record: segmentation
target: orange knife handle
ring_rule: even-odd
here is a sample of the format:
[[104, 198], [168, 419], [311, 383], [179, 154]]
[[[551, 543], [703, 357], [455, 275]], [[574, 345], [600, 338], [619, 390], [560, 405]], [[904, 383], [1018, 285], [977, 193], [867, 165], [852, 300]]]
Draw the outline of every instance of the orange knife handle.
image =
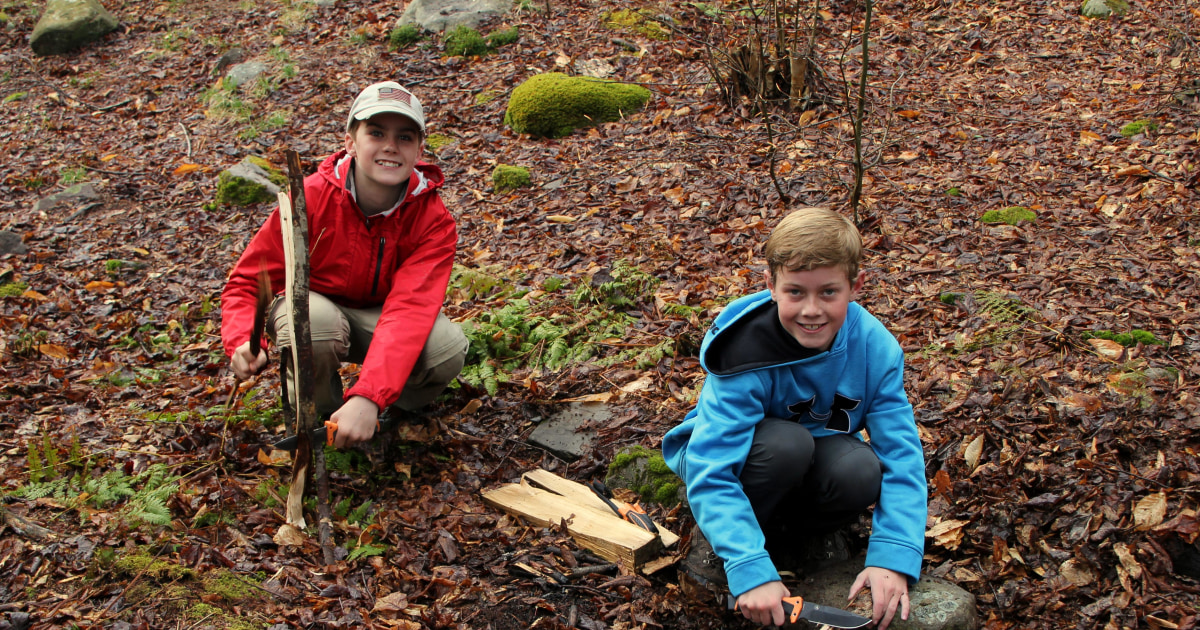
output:
[[326, 420], [324, 424], [326, 431], [327, 446], [332, 446], [334, 443], [335, 434], [338, 428], [337, 422], [330, 420]]
[[783, 598], [782, 603], [784, 610], [785, 616], [790, 624], [795, 624], [799, 621], [801, 612], [803, 608], [804, 600], [802, 596], [790, 596], [792, 597]]

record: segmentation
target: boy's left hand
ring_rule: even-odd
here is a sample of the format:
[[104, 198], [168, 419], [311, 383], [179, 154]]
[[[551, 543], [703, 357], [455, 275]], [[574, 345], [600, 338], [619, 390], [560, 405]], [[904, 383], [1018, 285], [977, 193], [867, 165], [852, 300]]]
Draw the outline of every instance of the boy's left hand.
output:
[[899, 608], [901, 620], [907, 620], [910, 612], [907, 577], [896, 572], [878, 567], [866, 567], [857, 577], [850, 591], [849, 600], [853, 600], [863, 587], [870, 587], [873, 606], [872, 619], [877, 625], [875, 630], [886, 630]]
[[371, 439], [375, 432], [378, 422], [379, 407], [373, 401], [361, 396], [353, 396], [331, 415], [331, 420], [337, 424], [337, 430], [334, 439], [334, 446], [338, 449]]

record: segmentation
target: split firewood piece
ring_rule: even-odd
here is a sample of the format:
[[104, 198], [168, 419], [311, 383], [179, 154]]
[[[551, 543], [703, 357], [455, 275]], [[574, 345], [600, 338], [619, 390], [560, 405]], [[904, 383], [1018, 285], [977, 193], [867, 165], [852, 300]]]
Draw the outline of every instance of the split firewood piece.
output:
[[[299, 383], [302, 364], [298, 360], [299, 336], [297, 332], [295, 306], [297, 299], [296, 291], [297, 275], [296, 250], [294, 239], [293, 211], [291, 201], [287, 193], [279, 192], [278, 198], [283, 246], [285, 257], [285, 301], [288, 306], [286, 314], [293, 338], [291, 348], [292, 382], [287, 386], [294, 400], [292, 406], [296, 416], [293, 420], [298, 441], [293, 462], [292, 477], [285, 509], [285, 522], [301, 530], [307, 527], [304, 517], [302, 503], [311, 462], [311, 429], [305, 421], [304, 398]], [[307, 287], [307, 271], [305, 266], [303, 284]], [[303, 294], [307, 315], [307, 290]], [[280, 378], [289, 378], [285, 372]]]
[[631, 573], [642, 570], [660, 554], [668, 539], [673, 546], [679, 537], [659, 525], [659, 536], [624, 520], [615, 513], [586, 486], [540, 469], [525, 474], [521, 483], [510, 484], [484, 493], [483, 498], [486, 503], [543, 527], [554, 527], [564, 523], [568, 532], [578, 543], [601, 557], [614, 562], [625, 572]]

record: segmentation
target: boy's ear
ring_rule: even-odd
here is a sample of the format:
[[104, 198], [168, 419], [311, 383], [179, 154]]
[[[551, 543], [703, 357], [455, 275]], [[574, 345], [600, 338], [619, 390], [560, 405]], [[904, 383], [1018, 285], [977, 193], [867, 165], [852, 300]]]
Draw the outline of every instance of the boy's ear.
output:
[[356, 153], [354, 145], [354, 141], [353, 137], [349, 132], [345, 136], [345, 149], [351, 157], [355, 157]]
[[774, 279], [771, 271], [769, 267], [764, 271], [764, 277], [766, 285], [769, 291], [774, 291]]
[[852, 301], [856, 299], [861, 292], [864, 285], [864, 281], [867, 274], [865, 271], [860, 269], [855, 279], [852, 284], [851, 297]]

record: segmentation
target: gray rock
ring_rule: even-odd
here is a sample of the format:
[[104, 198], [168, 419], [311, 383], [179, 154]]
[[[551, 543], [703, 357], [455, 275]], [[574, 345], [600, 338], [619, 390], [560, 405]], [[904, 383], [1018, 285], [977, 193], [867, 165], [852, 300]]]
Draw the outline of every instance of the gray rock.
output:
[[73, 206], [85, 203], [99, 201], [101, 197], [92, 184], [88, 183], [77, 184], [57, 193], [51, 195], [36, 202], [34, 210], [40, 212], [63, 206]]
[[440, 32], [462, 25], [475, 28], [492, 18], [505, 14], [512, 6], [511, 0], [412, 0], [397, 22], [397, 26], [411, 23], [415, 23], [427, 31]]
[[8, 231], [0, 231], [0, 257], [12, 254], [25, 254], [28, 250], [24, 244], [21, 235]]
[[235, 64], [225, 76], [235, 87], [254, 81], [268, 69], [265, 63], [253, 61]]
[[273, 200], [282, 189], [281, 183], [282, 173], [268, 171], [264, 166], [265, 160], [247, 157], [229, 169], [221, 172], [218, 177], [217, 203], [239, 206], [246, 206]]
[[45, 11], [35, 26], [31, 38], [31, 47], [35, 54], [42, 56], [64, 54], [97, 40], [118, 27], [118, 20], [96, 0], [48, 0]]
[[222, 55], [216, 63], [212, 72], [213, 76], [220, 76], [224, 74], [229, 67], [240, 63], [245, 60], [245, 51], [239, 47], [234, 47]]
[[[924, 576], [915, 586], [910, 587], [909, 596], [911, 610], [909, 620], [902, 620], [897, 616], [889, 627], [895, 630], [979, 630], [980, 624], [974, 595], [943, 579]], [[860, 556], [805, 578], [803, 585], [795, 590], [807, 600], [815, 603], [852, 610], [864, 616], [870, 616], [866, 597], [857, 598], [854, 606], [847, 606], [846, 598], [855, 579], [863, 567], [864, 556]]]
[[1106, 18], [1112, 16], [1122, 16], [1130, 10], [1130, 4], [1125, 0], [1085, 0], [1082, 5], [1080, 12], [1084, 17], [1093, 18]]
[[643, 504], [658, 504], [670, 508], [682, 502], [686, 504], [686, 488], [681, 479], [668, 468], [662, 458], [661, 451], [638, 446], [623, 448], [617, 452], [605, 478], [605, 483], [611, 488], [628, 488], [638, 493]]
[[532, 431], [528, 439], [529, 443], [542, 448], [567, 461], [575, 461], [590, 451], [594, 436], [589, 430], [581, 432], [580, 428], [588, 422], [605, 422], [611, 417], [611, 412], [607, 406], [601, 403], [569, 403], [567, 408], [542, 422]]

